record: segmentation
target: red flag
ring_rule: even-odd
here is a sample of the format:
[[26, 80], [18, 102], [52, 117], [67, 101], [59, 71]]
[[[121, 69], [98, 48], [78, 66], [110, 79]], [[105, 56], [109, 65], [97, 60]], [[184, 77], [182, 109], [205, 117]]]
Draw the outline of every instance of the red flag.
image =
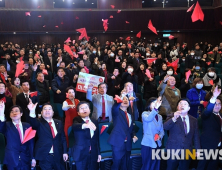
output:
[[6, 84], [4, 75], [2, 74], [0, 74], [0, 76], [4, 84]]
[[103, 23], [104, 30], [107, 31], [108, 27], [108, 19], [102, 19]]
[[208, 54], [213, 54], [213, 51], [209, 51], [211, 52], [208, 52]]
[[149, 29], [157, 35], [158, 35], [156, 31], [156, 29], [153, 25], [151, 21], [152, 20], [149, 20], [148, 27]]
[[114, 5], [110, 5], [113, 10], [115, 7]]
[[79, 51], [81, 52], [76, 52], [79, 54], [84, 54], [84, 51]]
[[186, 11], [188, 12], [192, 11], [193, 8], [195, 4], [194, 4]]
[[154, 139], [154, 141], [157, 141], [159, 139], [159, 135], [157, 134], [155, 134]]
[[167, 62], [167, 67], [171, 67], [169, 66], [173, 67], [175, 73], [175, 75], [178, 67], [178, 65], [179, 59], [175, 60], [175, 61], [171, 63]]
[[124, 40], [130, 41], [130, 37], [128, 37]]
[[66, 41], [63, 42], [65, 43], [70, 43], [71, 41], [70, 37], [68, 37]]
[[209, 84], [213, 86], [214, 84], [213, 80], [211, 80], [213, 79], [209, 80]]
[[59, 26], [56, 26], [54, 27], [59, 28]]
[[113, 14], [112, 16], [111, 14], [109, 18], [113, 18]]
[[121, 11], [122, 10], [118, 10], [117, 13], [120, 13]]
[[89, 37], [87, 35], [86, 29], [84, 28], [79, 28], [81, 29], [77, 29], [75, 30], [81, 33], [80, 37], [79, 35], [79, 40], [80, 40], [85, 37], [87, 41], [89, 41]]
[[69, 98], [69, 94], [67, 92], [66, 94], [66, 98]]
[[44, 75], [48, 75], [48, 71], [45, 69], [43, 69], [42, 72]]
[[37, 91], [29, 93], [30, 96], [33, 97], [38, 95], [38, 92]]
[[116, 102], [118, 103], [122, 103], [123, 102], [121, 98], [117, 95], [116, 94], [114, 100], [118, 101]]
[[190, 70], [185, 73], [186, 78], [187, 82], [191, 74], [191, 71]]
[[88, 72], [89, 74], [89, 70], [85, 65], [84, 68], [87, 74]]
[[152, 63], [158, 58], [147, 58], [146, 61], [147, 59], [147, 64]]
[[31, 12], [25, 12], [26, 17], [27, 16], [31, 16], [31, 13], [30, 15]]
[[123, 37], [119, 37], [120, 40], [123, 40]]
[[205, 100], [203, 103], [204, 108], [206, 108], [208, 104], [207, 100], [206, 102]]
[[41, 15], [40, 15], [37, 17], [41, 18]]
[[73, 44], [75, 44], [75, 40], [73, 40]]
[[141, 38], [141, 31], [137, 33], [136, 37]]
[[32, 127], [29, 127], [29, 128], [25, 130], [25, 133], [22, 143], [23, 144], [31, 139], [35, 137], [36, 131], [37, 130], [32, 130]]
[[109, 125], [102, 125], [101, 131], [100, 132], [100, 136], [108, 126]]
[[221, 54], [222, 52], [220, 51], [217, 53]]
[[46, 27], [46, 25], [43, 25], [43, 27]]
[[128, 24], [131, 22], [125, 21], [127, 25]]
[[70, 47], [68, 45], [64, 44], [64, 48], [68, 53], [73, 60], [73, 58], [74, 56], [72, 51]]
[[146, 69], [146, 73], [145, 73], [148, 78], [152, 78], [150, 73], [149, 69]]
[[198, 0], [197, 2], [193, 12], [191, 16], [192, 22], [196, 22], [198, 20], [204, 21], [204, 14], [200, 6]]
[[120, 62], [120, 59], [115, 59], [115, 62]]
[[76, 15], [76, 19], [79, 19], [78, 15], [77, 17]]
[[4, 97], [0, 99], [0, 101], [4, 101], [2, 102], [6, 103], [6, 98]]
[[128, 48], [131, 49], [131, 44], [128, 44]]
[[169, 36], [169, 40], [171, 40], [175, 38], [173, 37], [175, 36], [171, 35]]
[[211, 63], [210, 61], [205, 63], [208, 65], [212, 64]]
[[25, 71], [23, 70], [25, 65], [24, 66], [24, 61], [22, 60], [19, 61], [21, 62], [16, 65], [16, 70], [15, 77], [17, 77], [22, 73]]

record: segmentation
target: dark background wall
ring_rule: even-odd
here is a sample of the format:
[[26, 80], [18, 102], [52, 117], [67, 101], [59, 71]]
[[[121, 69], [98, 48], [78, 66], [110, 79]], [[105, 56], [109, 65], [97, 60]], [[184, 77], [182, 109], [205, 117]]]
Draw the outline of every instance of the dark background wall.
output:
[[[192, 23], [191, 18], [192, 12], [186, 13], [187, 8], [167, 8], [163, 9], [159, 8], [152, 8], [142, 9], [141, 0], [111, 0], [107, 1], [101, 0], [97, 0], [97, 8], [90, 11], [87, 9], [53, 9], [53, 0], [40, 0], [36, 1], [24, 0], [5, 0], [5, 8], [0, 8], [0, 43], [4, 43], [6, 41], [12, 41], [15, 43], [25, 44], [35, 42], [40, 43], [44, 42], [49, 43], [63, 43], [66, 38], [70, 37], [77, 40], [79, 34], [74, 30], [85, 27], [90, 37], [97, 36], [99, 40], [103, 43], [107, 40], [113, 41], [120, 36], [125, 38], [129, 36], [136, 40], [140, 40], [135, 36], [138, 31], [142, 31], [142, 37], [146, 37], [146, 40], [150, 40], [153, 42], [158, 38], [162, 37], [164, 33], [173, 34], [177, 39], [177, 41], [181, 43], [185, 41], [190, 46], [197, 42], [206, 41], [216, 44], [222, 41], [222, 26], [219, 21], [222, 21], [222, 7], [219, 0], [215, 0], [214, 7], [202, 7], [205, 15], [204, 22], [199, 21]], [[147, 28], [148, 23], [150, 19], [158, 31], [159, 31], [157, 36]], [[102, 19], [108, 19], [108, 32], [104, 33], [102, 22]], [[25, 16], [25, 12], [31, 11], [31, 16]], [[111, 9], [109, 5], [115, 5], [115, 9]], [[109, 19], [110, 14], [113, 15], [114, 19]], [[117, 14], [118, 9], [122, 9], [121, 13]], [[124, 22], [129, 20], [130, 24]], [[37, 17], [41, 14], [41, 18]], [[46, 28], [42, 26], [46, 24]], [[79, 17], [79, 19], [74, 18]]]

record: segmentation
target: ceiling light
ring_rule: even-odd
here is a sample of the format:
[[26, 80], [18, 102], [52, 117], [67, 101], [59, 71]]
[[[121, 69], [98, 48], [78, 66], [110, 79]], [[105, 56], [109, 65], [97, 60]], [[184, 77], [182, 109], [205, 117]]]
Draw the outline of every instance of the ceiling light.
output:
[[92, 4], [94, 4], [93, 2]]
[[144, 1], [141, 2], [144, 3]]
[[47, 31], [46, 33], [48, 33]]
[[132, 30], [131, 32], [133, 32]]
[[13, 32], [13, 34], [16, 34], [16, 32]]
[[180, 30], [176, 31], [179, 32], [180, 32]]

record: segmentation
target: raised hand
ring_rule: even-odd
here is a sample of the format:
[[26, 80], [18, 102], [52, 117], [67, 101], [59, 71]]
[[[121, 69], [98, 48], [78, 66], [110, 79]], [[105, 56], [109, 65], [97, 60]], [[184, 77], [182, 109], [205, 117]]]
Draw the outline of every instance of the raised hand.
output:
[[222, 90], [218, 88], [218, 87], [217, 85], [213, 92], [213, 97], [216, 98], [220, 95], [221, 91]]
[[157, 109], [161, 106], [162, 102], [162, 98], [163, 97], [159, 96], [155, 103], [155, 104], [154, 108]]
[[176, 111], [174, 114], [174, 119], [177, 120], [177, 118], [181, 115], [181, 111]]
[[31, 113], [31, 111], [35, 111], [36, 107], [38, 103], [34, 104], [33, 104], [31, 99], [29, 99], [29, 104], [27, 106], [30, 111]]
[[85, 127], [90, 129], [91, 130], [95, 131], [96, 129], [96, 127], [94, 123], [93, 122], [90, 122], [86, 123]]

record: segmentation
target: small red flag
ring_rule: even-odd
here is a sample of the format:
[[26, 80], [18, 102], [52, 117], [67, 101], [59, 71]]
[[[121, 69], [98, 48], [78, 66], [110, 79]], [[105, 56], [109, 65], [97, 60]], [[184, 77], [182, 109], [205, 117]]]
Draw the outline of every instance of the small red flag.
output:
[[115, 7], [114, 5], [110, 5], [113, 10]]
[[141, 31], [137, 33], [136, 37], [141, 38]]
[[122, 103], [123, 102], [121, 98], [117, 95], [116, 94], [114, 100], [118, 101], [116, 102], [118, 103]]
[[38, 92], [37, 91], [29, 93], [30, 96], [33, 97], [38, 95]]
[[122, 10], [118, 10], [117, 13], [120, 13], [121, 11]]
[[195, 4], [194, 4], [186, 11], [188, 12], [192, 11], [193, 8]]
[[130, 41], [130, 37], [128, 37], [124, 40]]
[[175, 36], [171, 35], [169, 36], [169, 40], [171, 40], [175, 38], [173, 37]]
[[211, 80], [213, 79], [209, 80], [209, 84], [213, 86], [214, 84], [213, 80]]
[[197, 2], [193, 12], [191, 16], [192, 22], [196, 22], [198, 20], [204, 21], [204, 14], [200, 6], [198, 0]]
[[131, 22], [125, 21], [127, 25], [128, 24]]
[[153, 25], [151, 21], [152, 20], [149, 20], [148, 27], [149, 29], [157, 35], [158, 35], [156, 29]]

